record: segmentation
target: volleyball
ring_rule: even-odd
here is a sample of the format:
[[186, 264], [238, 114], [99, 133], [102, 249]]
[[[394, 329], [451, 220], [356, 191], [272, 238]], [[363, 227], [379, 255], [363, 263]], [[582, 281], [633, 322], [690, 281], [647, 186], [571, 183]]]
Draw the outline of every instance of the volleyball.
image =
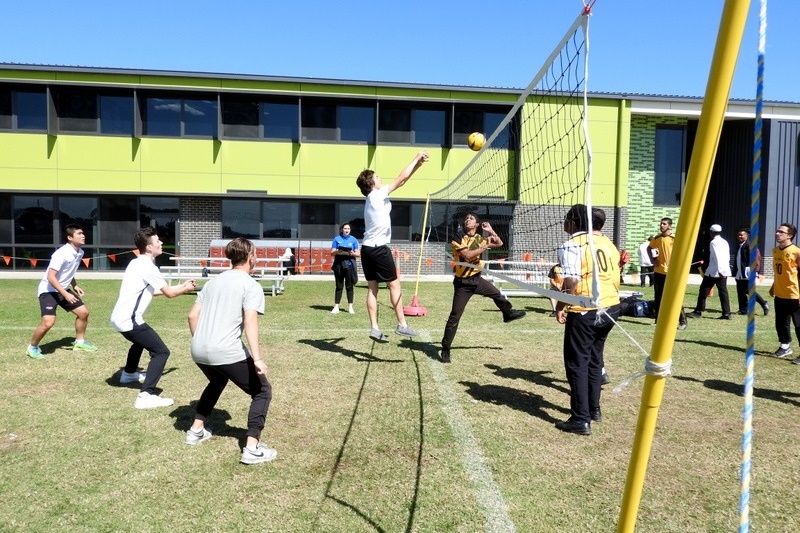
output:
[[479, 151], [484, 145], [486, 140], [483, 134], [479, 132], [473, 132], [468, 136], [467, 143], [470, 148], [474, 151]]

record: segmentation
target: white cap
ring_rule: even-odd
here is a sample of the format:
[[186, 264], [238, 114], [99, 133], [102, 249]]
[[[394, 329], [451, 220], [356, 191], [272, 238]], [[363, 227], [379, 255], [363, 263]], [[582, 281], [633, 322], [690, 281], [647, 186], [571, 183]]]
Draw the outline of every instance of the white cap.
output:
[[709, 229], [711, 232], [715, 232], [719, 233], [722, 232], [722, 228], [721, 225], [717, 224], [713, 224]]

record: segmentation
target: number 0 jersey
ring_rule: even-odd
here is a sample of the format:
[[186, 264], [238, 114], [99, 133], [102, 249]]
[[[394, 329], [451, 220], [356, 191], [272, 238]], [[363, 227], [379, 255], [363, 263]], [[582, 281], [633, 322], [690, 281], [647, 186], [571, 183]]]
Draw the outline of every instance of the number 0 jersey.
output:
[[774, 296], [779, 298], [796, 300], [800, 299], [800, 288], [798, 285], [798, 270], [797, 265], [800, 254], [800, 248], [793, 244], [791, 244], [785, 248], [775, 247], [773, 250], [773, 261], [774, 277], [773, 292]]
[[[609, 307], [619, 304], [619, 292], [620, 276], [619, 267], [620, 253], [611, 241], [603, 235], [592, 235], [594, 250], [594, 256], [591, 252], [587, 233], [576, 233], [559, 248], [559, 261], [562, 267], [562, 274], [564, 278], [574, 278], [579, 281], [571, 293], [588, 297], [593, 297], [593, 284], [596, 265], [599, 294], [598, 303], [600, 307]], [[575, 305], [569, 305], [566, 310], [570, 312], [581, 312], [596, 308], [583, 307]]]

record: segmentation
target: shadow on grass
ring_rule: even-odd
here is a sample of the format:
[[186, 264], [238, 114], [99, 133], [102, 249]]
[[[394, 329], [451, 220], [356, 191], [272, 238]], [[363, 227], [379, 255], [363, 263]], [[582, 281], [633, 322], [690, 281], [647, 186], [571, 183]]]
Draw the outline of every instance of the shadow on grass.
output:
[[74, 338], [73, 336], [68, 336], [60, 339], [56, 339], [43, 344], [39, 344], [40, 351], [45, 354], [51, 353], [58, 349], [65, 349], [72, 350], [72, 345]]
[[[354, 351], [343, 347], [338, 344], [346, 338], [341, 336], [340, 338], [324, 339], [299, 339], [298, 342], [311, 346], [321, 351], [343, 355], [354, 359], [360, 362], [400, 363], [405, 361], [401, 359], [383, 359], [376, 357], [370, 353]], [[374, 350], [376, 342], [373, 342], [372, 350]]]
[[[215, 408], [206, 420], [205, 423], [206, 428], [215, 436], [236, 438], [240, 447], [245, 447], [247, 439], [247, 429], [238, 427], [231, 426], [227, 423], [231, 419], [231, 415], [225, 410]], [[175, 419], [173, 426], [184, 434], [190, 428], [193, 422], [196, 411], [198, 400], [194, 400], [188, 405], [182, 405], [176, 407], [168, 414]], [[246, 416], [243, 412], [243, 418]]]
[[[710, 389], [735, 395], [742, 396], [744, 392], [743, 384], [714, 379], [702, 380], [693, 377], [673, 376], [676, 380], [699, 383]], [[777, 402], [796, 406], [800, 406], [800, 393], [792, 391], [784, 391], [754, 387], [753, 392], [754, 397], [770, 400]]]
[[554, 423], [561, 420], [550, 415], [546, 410], [555, 410], [569, 416], [569, 410], [545, 400], [541, 396], [509, 387], [494, 385], [484, 385], [473, 382], [461, 381], [460, 384], [467, 387], [466, 392], [476, 400], [498, 405], [504, 405], [525, 413], [550, 423]]
[[[738, 351], [742, 353], [746, 350], [744, 345], [736, 345], [722, 344], [711, 341], [705, 340], [692, 340], [688, 339], [676, 338], [675, 341], [677, 343], [684, 343], [695, 344], [712, 348], [716, 348], [735, 351]], [[690, 329], [693, 323], [689, 322], [689, 327]]]
[[484, 366], [492, 371], [497, 376], [510, 379], [519, 379], [527, 381], [540, 386], [547, 387], [566, 394], [570, 394], [569, 388], [559, 384], [567, 382], [565, 380], [547, 376], [548, 375], [554, 373], [550, 371], [534, 371], [510, 367], [502, 367], [492, 364], [485, 364]]
[[413, 351], [418, 351], [430, 359], [437, 361], [441, 361], [439, 356], [440, 348], [430, 342], [421, 341], [412, 339], [405, 338], [400, 341], [399, 346], [402, 348], [407, 348]]

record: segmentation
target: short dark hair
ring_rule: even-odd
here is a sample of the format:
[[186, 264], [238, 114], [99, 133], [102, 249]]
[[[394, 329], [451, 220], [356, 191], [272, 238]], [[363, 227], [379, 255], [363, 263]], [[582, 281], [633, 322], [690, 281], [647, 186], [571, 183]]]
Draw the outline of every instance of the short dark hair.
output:
[[790, 223], [781, 223], [780, 226], [785, 226], [789, 231], [787, 232], [791, 235], [792, 239], [797, 234], [797, 230], [796, 226]]
[[357, 178], [356, 183], [359, 188], [361, 192], [364, 196], [368, 196], [372, 190], [374, 185], [374, 178], [375, 172], [368, 169], [366, 169], [361, 172]]
[[739, 228], [737, 231], [737, 233], [743, 232], [749, 235], [750, 233], [750, 229], [748, 228]]
[[476, 212], [469, 211], [469, 212], [464, 213], [462, 217], [461, 218], [462, 221], [466, 219], [469, 215], [470, 216], [474, 217], [477, 222], [480, 222], [481, 220], [479, 216]]
[[233, 267], [237, 266], [245, 262], [253, 252], [256, 249], [251, 241], [242, 237], [236, 237], [227, 244], [225, 250], [226, 257], [231, 261]]
[[72, 223], [74, 224], [70, 224], [65, 227], [65, 233], [67, 237], [72, 237], [78, 230], [83, 231], [83, 229], [80, 225], [76, 224]]
[[148, 227], [143, 227], [136, 231], [134, 235], [134, 243], [138, 250], [142, 253], [146, 252], [146, 247], [149, 243], [151, 237], [157, 235], [156, 229], [150, 226], [146, 226]]
[[667, 217], [665, 217], [661, 219], [661, 222], [667, 222], [671, 227], [673, 223], [673, 222], [671, 218]]
[[565, 216], [565, 222], [569, 221], [573, 223], [577, 231], [588, 231], [587, 208], [586, 204], [575, 204], [570, 208]]
[[592, 207], [592, 229], [595, 231], [599, 231], [603, 228], [606, 221], [606, 214], [604, 210], [597, 207]]

